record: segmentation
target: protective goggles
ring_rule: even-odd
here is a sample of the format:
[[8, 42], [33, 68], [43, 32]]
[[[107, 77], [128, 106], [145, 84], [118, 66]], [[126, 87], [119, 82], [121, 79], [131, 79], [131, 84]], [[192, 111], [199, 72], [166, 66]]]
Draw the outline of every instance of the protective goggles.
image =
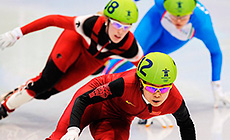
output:
[[170, 85], [160, 87], [152, 86], [154, 85], [149, 85], [144, 83], [142, 79], [141, 82], [144, 88], [145, 89], [150, 92], [153, 93], [157, 92], [159, 90], [161, 94], [167, 93], [172, 87], [172, 84]]
[[114, 28], [119, 29], [123, 28], [124, 31], [126, 31], [130, 29], [132, 25], [124, 25], [119, 22], [112, 19], [109, 19], [111, 23], [111, 24]]
[[185, 20], [189, 17], [191, 16], [189, 15], [182, 16], [178, 16], [172, 15], [170, 13], [170, 18], [173, 20], [181, 20], [181, 21]]

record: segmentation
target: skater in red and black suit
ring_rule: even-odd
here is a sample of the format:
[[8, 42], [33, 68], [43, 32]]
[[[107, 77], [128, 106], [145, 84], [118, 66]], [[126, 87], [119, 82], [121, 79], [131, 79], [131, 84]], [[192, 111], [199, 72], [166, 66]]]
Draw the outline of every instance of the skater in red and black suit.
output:
[[130, 126], [135, 116], [146, 120], [147, 119], [156, 116], [168, 114], [172, 114], [175, 118], [179, 127], [182, 140], [195, 140], [196, 138], [194, 125], [187, 108], [185, 102], [176, 87], [173, 83], [176, 79], [177, 71], [175, 64], [171, 57], [163, 53], [155, 52], [146, 55], [139, 63], [137, 69], [133, 69], [125, 72], [100, 76], [95, 78], [78, 90], [64, 112], [58, 123], [57, 128], [47, 140], [55, 140], [59, 139], [64, 140], [77, 140], [82, 130], [89, 124], [90, 132], [95, 140], [129, 140]]
[[0, 36], [0, 48], [5, 48], [13, 45], [16, 41], [18, 39], [25, 35], [45, 28], [50, 26], [54, 26], [65, 29], [64, 30], [57, 41], [49, 57], [45, 67], [39, 76], [31, 79], [24, 85], [2, 96], [0, 100], [4, 101], [0, 108], [0, 119], [5, 117], [21, 105], [33, 99], [46, 99], [53, 95], [65, 90], [69, 88], [91, 74], [104, 65], [104, 64], [109, 58], [118, 57], [126, 59], [137, 65], [139, 61], [143, 56], [143, 52], [141, 48], [130, 31], [132, 24], [136, 22], [138, 17], [138, 12], [135, 3], [131, 0], [111, 0], [106, 6], [104, 10], [104, 15], [99, 15], [77, 16], [71, 17], [59, 15], [49, 15], [34, 21], [20, 28], [17, 28]]

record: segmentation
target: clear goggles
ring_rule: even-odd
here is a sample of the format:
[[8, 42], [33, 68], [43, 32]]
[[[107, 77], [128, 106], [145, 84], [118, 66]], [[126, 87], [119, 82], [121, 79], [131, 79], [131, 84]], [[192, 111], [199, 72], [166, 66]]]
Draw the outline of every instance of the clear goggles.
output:
[[110, 18], [109, 21], [110, 19], [111, 24], [114, 28], [119, 29], [123, 28], [124, 31], [126, 31], [130, 29], [132, 25], [125, 25], [117, 21]]

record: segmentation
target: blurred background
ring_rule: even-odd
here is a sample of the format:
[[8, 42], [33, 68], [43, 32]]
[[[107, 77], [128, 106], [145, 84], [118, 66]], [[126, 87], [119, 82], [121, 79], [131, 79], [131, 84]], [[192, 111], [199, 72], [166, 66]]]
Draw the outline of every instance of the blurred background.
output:
[[[230, 135], [228, 131], [230, 128], [230, 106], [217, 109], [212, 108], [214, 100], [211, 89], [211, 66], [209, 53], [204, 44], [199, 40], [193, 38], [186, 46], [169, 55], [175, 60], [178, 67], [178, 76], [175, 83], [185, 99], [196, 127], [197, 135], [197, 140], [230, 140]], [[0, 94], [7, 92], [21, 85], [31, 78], [39, 74], [43, 68], [56, 40], [63, 30], [55, 27], [50, 27], [43, 30], [26, 35], [13, 46], [2, 51], [0, 49]], [[0, 140], [39, 140], [47, 138], [55, 128], [56, 124], [64, 109], [77, 89], [94, 77], [90, 76], [68, 90], [52, 97], [48, 101], [35, 100], [22, 106], [13, 113], [7, 118], [0, 121]], [[78, 16], [96, 13], [104, 8], [109, 0], [42, 0], [38, 1], [32, 0], [0, 0], [0, 35], [15, 28], [20, 27], [34, 20], [49, 14], [59, 14], [71, 16]], [[210, 12], [217, 37], [223, 54], [222, 77], [222, 85], [225, 92], [230, 95], [228, 87], [230, 86], [230, 29], [230, 10], [230, 1], [226, 0], [200, 0]], [[149, 140], [180, 140], [178, 128], [174, 120], [170, 115], [170, 119], [174, 122], [174, 127], [163, 129], [157, 121], [147, 129], [143, 126], [137, 125], [137, 119], [132, 123], [130, 140], [138, 140], [142, 139]], [[142, 0], [137, 3], [139, 11], [139, 22], [144, 15], [154, 3], [153, 0]], [[80, 140], [91, 140], [92, 138], [87, 127], [81, 135]], [[136, 23], [132, 28], [133, 32], [138, 23]]]

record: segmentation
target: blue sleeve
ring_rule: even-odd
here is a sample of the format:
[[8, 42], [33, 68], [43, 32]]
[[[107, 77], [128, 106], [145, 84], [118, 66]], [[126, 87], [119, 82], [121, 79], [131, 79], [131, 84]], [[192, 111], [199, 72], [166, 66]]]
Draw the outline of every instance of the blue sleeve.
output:
[[158, 8], [158, 12], [162, 13], [162, 14], [166, 11], [163, 5], [164, 1], [165, 0], [154, 0], [156, 7]]
[[[196, 16], [197, 19], [198, 20], [193, 23], [199, 23], [194, 25], [195, 31], [196, 31], [194, 36], [203, 41], [203, 42], [209, 51], [210, 52], [212, 68], [212, 81], [215, 81], [220, 80], [222, 63], [222, 53], [220, 48], [219, 43], [214, 31], [212, 23], [211, 18], [208, 12], [205, 8], [201, 8], [203, 7], [200, 3], [197, 4], [200, 4], [194, 11], [194, 14], [192, 15]], [[192, 16], [191, 18], [193, 18]], [[198, 22], [199, 21], [201, 22]]]
[[161, 18], [161, 14], [159, 11], [157, 6], [155, 4], [145, 15], [142, 20], [141, 20], [134, 33], [135, 38], [136, 38], [143, 50], [145, 55], [148, 52], [152, 45], [156, 43], [159, 39], [162, 33], [163, 29], [160, 22]]

